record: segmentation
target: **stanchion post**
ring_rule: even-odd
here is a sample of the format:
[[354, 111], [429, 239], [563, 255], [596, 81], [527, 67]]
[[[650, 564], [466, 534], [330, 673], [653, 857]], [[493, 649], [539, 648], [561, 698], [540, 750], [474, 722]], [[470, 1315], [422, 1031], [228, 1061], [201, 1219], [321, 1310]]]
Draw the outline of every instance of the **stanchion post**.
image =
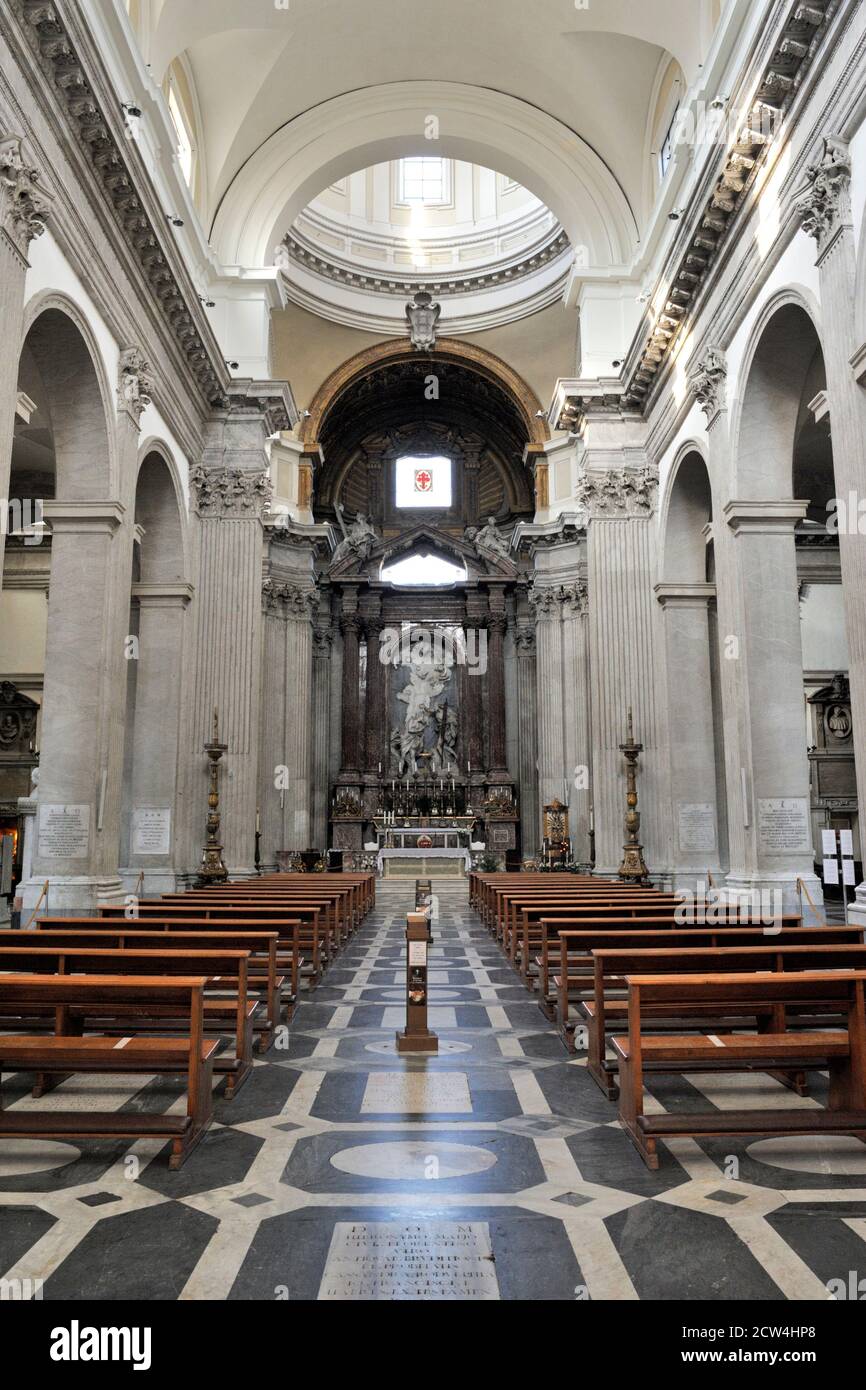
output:
[[423, 913], [408, 913], [407, 917], [406, 938], [407, 945], [406, 1002], [406, 1029], [397, 1032], [396, 1041], [398, 1053], [438, 1053], [438, 1037], [428, 1029], [428, 919]]

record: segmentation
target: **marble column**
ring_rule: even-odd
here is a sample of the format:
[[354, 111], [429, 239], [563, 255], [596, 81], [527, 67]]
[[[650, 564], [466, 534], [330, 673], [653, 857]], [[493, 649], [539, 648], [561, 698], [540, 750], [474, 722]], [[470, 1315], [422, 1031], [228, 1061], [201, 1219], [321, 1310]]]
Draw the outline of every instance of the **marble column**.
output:
[[[460, 667], [461, 691], [465, 721], [464, 744], [467, 768], [470, 763], [472, 784], [479, 786], [484, 782], [485, 758], [483, 731], [485, 717], [483, 707], [484, 686], [489, 677], [489, 650], [488, 646], [488, 673], [476, 674], [465, 667]], [[482, 652], [481, 637], [485, 626], [486, 604], [483, 594], [475, 592], [467, 593], [466, 606], [466, 630], [475, 634], [475, 651]], [[477, 797], [472, 803], [477, 805]]]
[[342, 638], [341, 743], [341, 761], [340, 780], [350, 782], [357, 781], [360, 774], [362, 744], [361, 739], [359, 699], [360, 695], [360, 655], [361, 619], [357, 609], [357, 595], [352, 589], [343, 593], [343, 606], [339, 621]]
[[732, 848], [729, 885], [735, 892], [779, 888], [789, 909], [797, 906], [796, 879], [805, 881], [814, 900], [821, 897], [820, 881], [814, 876], [810, 807], [810, 776], [804, 724], [803, 673], [794, 528], [805, 513], [805, 504], [794, 500], [766, 501], [731, 500], [723, 509], [724, 521], [734, 537], [729, 557], [739, 612], [732, 634], [740, 636], [735, 656], [726, 663], [733, 667], [734, 680], [723, 684], [723, 696], [735, 694], [737, 709], [725, 713], [726, 738], [731, 734], [741, 793], [742, 839], [738, 836], [739, 863]]
[[47, 656], [42, 714], [38, 828], [32, 878], [21, 887], [24, 911], [31, 909], [46, 878], [51, 880], [49, 906], [53, 912], [90, 910], [99, 902], [121, 900], [122, 888], [118, 873], [119, 793], [123, 764], [122, 741], [115, 736], [117, 720], [109, 716], [112, 699], [119, 708], [121, 728], [126, 688], [122, 678], [123, 650], [118, 634], [129, 627], [129, 577], [122, 589], [117, 582], [115, 545], [124, 546], [124, 506], [118, 502], [45, 502], [45, 516], [52, 526], [52, 559], [46, 642]]
[[369, 613], [365, 620], [367, 660], [365, 722], [365, 767], [370, 775], [378, 778], [378, 767], [382, 764], [382, 777], [386, 776], [388, 769], [389, 746], [388, 717], [386, 706], [387, 684], [387, 667], [380, 659], [381, 645], [380, 639], [384, 625], [381, 615], [381, 600], [378, 611]]
[[311, 825], [311, 845], [323, 850], [327, 845], [329, 813], [331, 704], [331, 670], [334, 636], [330, 623], [319, 616], [312, 633], [313, 649], [312, 727], [313, 731]]
[[[504, 642], [507, 623], [505, 611], [490, 611], [488, 619], [488, 642], [487, 703], [489, 746], [489, 777], [491, 782], [505, 782], [509, 780], [507, 764], [506, 732]], [[502, 595], [491, 595], [492, 605], [502, 600]]]
[[[178, 768], [181, 715], [183, 655], [187, 640], [188, 609], [193, 593], [191, 585], [181, 583], [149, 582], [133, 584], [133, 601], [138, 607], [138, 655], [128, 803], [130, 827], [127, 885], [133, 892], [143, 872], [142, 896], [176, 890], [178, 869], [183, 867], [176, 858]], [[138, 814], [143, 811], [158, 812], [164, 820], [167, 843], [164, 852], [149, 852], [141, 838], [136, 844], [135, 829]]]
[[[864, 442], [866, 438], [866, 391], [852, 372], [851, 359], [858, 345], [855, 332], [857, 244], [850, 199], [851, 159], [847, 144], [836, 137], [825, 140], [820, 160], [807, 170], [807, 189], [797, 205], [804, 229], [816, 239], [822, 315], [826, 329], [822, 341], [827, 381], [836, 495], [850, 514], [853, 497], [855, 516], [845, 515], [848, 525], [840, 524], [838, 530], [849, 656], [849, 678], [856, 758], [861, 860], [866, 863], [866, 686], [866, 540], [857, 528], [857, 507], [864, 495]], [[866, 884], [857, 893], [866, 919]]]
[[564, 749], [564, 763], [569, 781], [568, 801], [570, 830], [576, 863], [588, 863], [590, 858], [590, 814], [592, 791], [592, 768], [589, 705], [588, 594], [586, 582], [582, 580], [565, 586], [561, 589], [562, 609], [562, 694]]
[[529, 596], [535, 616], [537, 699], [537, 767], [538, 805], [536, 834], [540, 843], [542, 832], [541, 820], [543, 807], [556, 799], [564, 801], [564, 734], [562, 692], [562, 655], [561, 586], [543, 584], [537, 579]]
[[[4, 349], [0, 356], [0, 501], [5, 506], [9, 493], [11, 453], [17, 398], [20, 350], [22, 343], [24, 297], [29, 248], [32, 240], [43, 233], [51, 202], [51, 196], [42, 184], [40, 172], [25, 159], [20, 137], [0, 131], [0, 322], [3, 326]], [[6, 529], [5, 525], [0, 528], [0, 588], [2, 588], [3, 556]]]
[[635, 738], [645, 746], [638, 765], [638, 788], [641, 834], [647, 866], [652, 874], [666, 875], [671, 859], [668, 782], [668, 753], [659, 690], [663, 674], [660, 661], [660, 613], [652, 592], [657, 562], [656, 502], [657, 476], [640, 447], [628, 441], [641, 429], [634, 421], [602, 420], [592, 423], [581, 492], [588, 512], [590, 690], [593, 762], [593, 798], [597, 871], [616, 874], [622, 859], [626, 786], [621, 745], [625, 739], [628, 708], [633, 709]]
[[277, 850], [301, 851], [309, 847], [311, 830], [311, 774], [313, 729], [310, 721], [313, 671], [311, 619], [319, 603], [313, 588], [268, 578], [263, 585], [263, 651], [260, 814], [261, 831], [260, 854], [264, 869], [275, 867]]
[[292, 427], [296, 416], [286, 384], [233, 381], [226, 403], [207, 420], [202, 464], [193, 470], [191, 481], [198, 521], [199, 561], [194, 697], [185, 735], [189, 775], [188, 807], [196, 846], [204, 844], [207, 803], [207, 760], [202, 749], [211, 736], [214, 707], [218, 710], [220, 739], [229, 747], [220, 764], [220, 809], [224, 860], [233, 878], [254, 873], [255, 822], [258, 803], [262, 666], [262, 572], [264, 552], [263, 516], [270, 497], [266, 443], [275, 432]]
[[715, 585], [706, 583], [679, 584], [667, 583], [656, 586], [656, 596], [662, 608], [667, 678], [668, 741], [670, 750], [671, 790], [675, 885], [691, 888], [710, 871], [716, 884], [720, 883], [718, 804], [713, 716], [710, 638], [708, 606], [715, 597]]
[[515, 635], [517, 666], [517, 714], [518, 726], [519, 796], [522, 852], [524, 857], [534, 857], [538, 854], [540, 841], [540, 820], [538, 800], [538, 774], [536, 638], [534, 627], [529, 619], [518, 620]]

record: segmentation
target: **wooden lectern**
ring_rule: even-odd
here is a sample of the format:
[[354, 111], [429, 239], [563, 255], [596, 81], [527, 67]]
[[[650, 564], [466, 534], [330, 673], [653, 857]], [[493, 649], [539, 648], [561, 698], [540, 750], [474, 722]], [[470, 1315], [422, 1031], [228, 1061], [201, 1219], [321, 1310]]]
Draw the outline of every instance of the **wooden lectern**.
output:
[[396, 1033], [397, 1053], [438, 1053], [438, 1036], [428, 1030], [427, 1016], [428, 1002], [428, 920], [423, 913], [408, 913], [407, 918], [406, 938], [407, 944], [407, 981], [406, 1030]]

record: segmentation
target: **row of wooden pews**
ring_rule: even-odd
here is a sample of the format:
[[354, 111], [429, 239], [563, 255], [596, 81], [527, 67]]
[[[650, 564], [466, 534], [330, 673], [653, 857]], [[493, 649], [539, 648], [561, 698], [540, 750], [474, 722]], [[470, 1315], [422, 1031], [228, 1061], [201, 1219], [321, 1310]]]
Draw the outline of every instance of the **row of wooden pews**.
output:
[[226, 1100], [232, 1100], [251, 1073], [254, 1058], [274, 1045], [279, 1027], [289, 1021], [302, 989], [312, 991], [375, 903], [375, 877], [371, 874], [274, 875], [104, 908], [94, 917], [39, 917], [31, 931], [0, 936], [0, 1074], [33, 1073], [33, 1095], [38, 1098], [75, 1073], [173, 1075], [186, 1078], [187, 1113], [166, 1115], [3, 1108], [0, 1090], [0, 1137], [159, 1139], [171, 1141], [170, 1168], [179, 1168], [211, 1124], [214, 1078], [224, 1082]]
[[[799, 915], [754, 917], [747, 907], [697, 908], [673, 894], [577, 875], [475, 875], [469, 887], [472, 904], [548, 1018], [554, 1019], [567, 1050], [586, 1054], [589, 1073], [609, 1099], [618, 1103], [620, 1121], [649, 1168], [658, 1168], [657, 1141], [674, 1137], [845, 1134], [866, 1142], [866, 949], [861, 928], [822, 924], [805, 926]], [[767, 1073], [800, 1097], [809, 1095], [809, 1072], [829, 1073], [829, 1105], [645, 1115], [644, 1084], [647, 1074], [757, 1071]]]

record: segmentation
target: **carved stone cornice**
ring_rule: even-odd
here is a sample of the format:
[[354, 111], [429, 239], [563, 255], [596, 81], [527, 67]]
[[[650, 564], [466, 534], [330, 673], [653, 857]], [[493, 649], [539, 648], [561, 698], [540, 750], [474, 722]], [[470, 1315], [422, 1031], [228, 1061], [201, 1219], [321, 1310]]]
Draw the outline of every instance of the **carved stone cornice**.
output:
[[164, 250], [165, 223], [155, 225], [137, 191], [122, 137], [115, 137], [111, 129], [115, 118], [105, 115], [67, 29], [60, 6], [48, 0], [9, 0], [43, 70], [47, 89], [53, 91], [65, 109], [71, 127], [111, 205], [122, 232], [206, 401], [211, 404], [224, 400], [227, 373], [218, 348], [203, 321], [201, 307], [186, 296]]
[[119, 409], [128, 413], [139, 429], [143, 412], [151, 403], [154, 386], [149, 364], [139, 349], [132, 347], [121, 352], [118, 373], [118, 399]]
[[268, 436], [293, 429], [299, 418], [288, 383], [276, 383], [272, 381], [257, 381], [250, 379], [235, 379], [226, 394], [216, 407], [223, 410], [231, 417], [247, 416], [262, 417]]
[[616, 469], [586, 472], [577, 484], [577, 499], [591, 519], [634, 516], [646, 517], [652, 514], [656, 505], [659, 477], [657, 466], [648, 465], [638, 469]]
[[712, 423], [723, 407], [726, 400], [727, 358], [723, 350], [716, 346], [710, 346], [695, 366], [688, 372], [688, 387], [697, 400], [707, 417], [708, 423]]
[[312, 622], [318, 610], [318, 592], [314, 589], [286, 582], [277, 582], [269, 578], [264, 581], [262, 587], [263, 612], [286, 621]]
[[820, 161], [807, 167], [805, 172], [806, 186], [796, 199], [795, 206], [803, 228], [818, 244], [819, 255], [823, 255], [842, 228], [851, 224], [850, 186], [852, 167], [848, 143], [840, 138], [831, 136], [824, 139]]
[[49, 214], [52, 196], [42, 183], [40, 171], [26, 162], [22, 152], [22, 138], [12, 135], [0, 136], [0, 220], [3, 230], [20, 256], [25, 260], [31, 241], [44, 233], [46, 220]]
[[790, 0], [776, 48], [768, 56], [754, 91], [752, 106], [732, 145], [724, 144], [724, 160], [709, 201], [688, 214], [691, 226], [679, 242], [664, 277], [670, 288], [661, 306], [654, 302], [646, 340], [629, 369], [623, 404], [645, 410], [656, 378], [685, 326], [692, 322], [691, 305], [701, 291], [783, 120], [829, 28], [828, 17], [836, 8], [834, 0]]
[[248, 472], [237, 468], [219, 469], [206, 469], [198, 465], [190, 471], [190, 484], [195, 496], [196, 511], [203, 517], [238, 518], [263, 517], [270, 503], [271, 485], [267, 474], [263, 472]]

